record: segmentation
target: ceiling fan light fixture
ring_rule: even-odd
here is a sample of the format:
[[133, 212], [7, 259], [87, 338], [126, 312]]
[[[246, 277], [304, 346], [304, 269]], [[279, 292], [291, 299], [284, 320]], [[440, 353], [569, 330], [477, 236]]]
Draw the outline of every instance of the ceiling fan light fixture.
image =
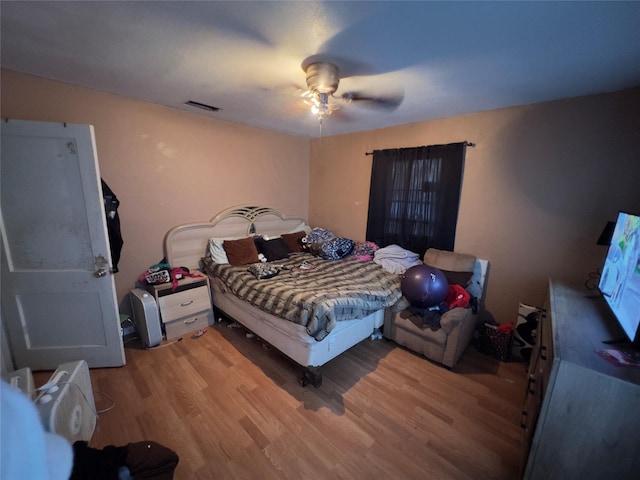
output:
[[335, 103], [329, 102], [329, 97], [325, 94], [319, 94], [318, 97], [318, 101], [312, 108], [312, 113], [318, 116], [320, 121], [326, 116], [331, 114], [335, 110], [339, 109], [341, 107]]
[[318, 116], [321, 123], [324, 116], [329, 115], [335, 110], [339, 109], [341, 107], [336, 103], [331, 101], [332, 96], [329, 93], [313, 91], [315, 92], [305, 92], [302, 97], [307, 97], [304, 101], [310, 108], [312, 114]]
[[339, 105], [331, 101], [332, 98], [339, 85], [340, 75], [338, 67], [331, 63], [317, 62], [307, 66], [305, 70], [306, 74], [306, 81], [308, 89], [302, 96], [306, 98], [305, 103], [310, 105], [312, 114], [318, 116], [320, 123], [325, 115], [330, 115], [332, 111], [338, 109]]

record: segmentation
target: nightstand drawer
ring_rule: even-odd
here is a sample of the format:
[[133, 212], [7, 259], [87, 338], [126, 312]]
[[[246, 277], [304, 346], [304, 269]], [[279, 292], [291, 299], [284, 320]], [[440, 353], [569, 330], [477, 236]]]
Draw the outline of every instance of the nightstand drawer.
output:
[[210, 310], [208, 311], [204, 311], [192, 316], [175, 320], [164, 324], [165, 328], [166, 338], [167, 340], [184, 335], [190, 332], [205, 328], [209, 325]]
[[211, 307], [208, 287], [206, 285], [186, 290], [173, 294], [160, 297], [158, 301], [162, 319], [162, 322], [166, 324], [180, 318], [192, 315], [198, 312], [210, 309]]

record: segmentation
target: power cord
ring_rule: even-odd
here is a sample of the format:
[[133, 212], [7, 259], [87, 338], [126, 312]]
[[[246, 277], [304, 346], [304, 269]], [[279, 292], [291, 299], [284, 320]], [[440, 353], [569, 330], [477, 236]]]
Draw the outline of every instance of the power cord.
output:
[[598, 287], [601, 276], [601, 271], [599, 268], [597, 271], [589, 273], [587, 278], [584, 283], [585, 288], [590, 291], [595, 293], [588, 295], [588, 298], [596, 298], [601, 296]]
[[97, 416], [102, 413], [106, 413], [114, 408], [116, 404], [115, 400], [108, 395], [103, 392], [97, 390], [93, 390], [94, 395], [97, 393], [104, 397], [110, 401], [111, 401], [111, 405], [108, 407], [104, 409], [100, 410], [96, 412], [96, 416]]
[[167, 347], [179, 342], [180, 342], [184, 339], [181, 337], [169, 343], [164, 344], [155, 346], [153, 347], [149, 347], [146, 349], [150, 350]]

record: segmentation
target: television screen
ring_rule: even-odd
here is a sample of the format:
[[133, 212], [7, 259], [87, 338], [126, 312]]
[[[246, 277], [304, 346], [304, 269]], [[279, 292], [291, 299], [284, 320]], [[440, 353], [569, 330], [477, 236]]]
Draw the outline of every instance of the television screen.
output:
[[629, 340], [640, 344], [640, 336], [637, 331], [640, 324], [640, 216], [619, 212], [608, 252], [605, 261], [599, 283], [599, 288]]

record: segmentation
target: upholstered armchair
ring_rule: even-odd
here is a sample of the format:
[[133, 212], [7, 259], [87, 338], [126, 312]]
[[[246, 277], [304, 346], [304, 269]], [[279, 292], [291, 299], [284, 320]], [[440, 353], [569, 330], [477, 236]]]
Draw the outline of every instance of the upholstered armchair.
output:
[[[447, 367], [453, 368], [471, 341], [477, 324], [477, 309], [456, 307], [441, 315], [439, 328], [421, 325], [421, 318], [411, 312], [409, 302], [403, 297], [396, 305], [387, 310], [383, 331], [385, 337], [407, 348]], [[479, 259], [472, 255], [433, 249], [428, 249], [424, 256], [424, 263], [439, 269], [445, 274], [449, 283], [462, 285], [473, 297], [477, 298], [479, 306], [482, 301], [482, 293], [488, 265], [488, 261]]]

